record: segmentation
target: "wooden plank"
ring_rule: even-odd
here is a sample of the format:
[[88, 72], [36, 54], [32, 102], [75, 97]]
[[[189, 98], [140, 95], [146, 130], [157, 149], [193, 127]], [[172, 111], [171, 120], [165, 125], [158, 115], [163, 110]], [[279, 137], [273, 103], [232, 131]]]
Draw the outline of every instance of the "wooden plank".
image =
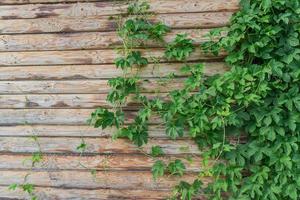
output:
[[[94, 128], [87, 125], [19, 125], [17, 126], [0, 126], [0, 136], [2, 137], [4, 136], [9, 137], [13, 136], [26, 137], [37, 135], [40, 137], [97, 137], [111, 137], [113, 133], [117, 130], [114, 128], [108, 128], [104, 130]], [[149, 125], [149, 137], [154, 138], [166, 138], [165, 129], [164, 127], [155, 125]]]
[[[30, 18], [53, 17], [60, 17], [64, 18], [73, 17], [85, 17], [94, 16], [113, 15], [121, 13], [126, 13], [128, 3], [123, 1], [115, 1], [111, 2], [107, 1], [105, 2], [84, 3], [56, 4], [45, 4], [23, 5], [9, 5], [0, 7], [0, 19], [17, 19], [22, 18], [26, 19]], [[157, 13], [171, 13], [194, 12], [233, 11], [238, 9], [238, 0], [183, 0], [179, 1], [173, 0], [149, 0], [150, 7], [150, 11]]]
[[[74, 189], [42, 187], [35, 187], [35, 194], [39, 199], [46, 200], [71, 200], [69, 199], [76, 200], [91, 200], [89, 199], [98, 200], [108, 199], [113, 200], [119, 199], [130, 200], [134, 199], [137, 200], [161, 200], [165, 199], [171, 195], [171, 191], [162, 191], [140, 190], [133, 190], [103, 189]], [[30, 197], [25, 193], [18, 189], [17, 191], [12, 191], [8, 189], [8, 186], [0, 186], [0, 199], [7, 199], [5, 200], [12, 199], [16, 200], [23, 199], [30, 199]]]
[[[86, 32], [82, 33], [41, 34], [2, 35], [0, 35], [0, 51], [24, 51], [47, 50], [65, 50], [96, 49], [100, 49], [113, 48], [121, 46], [122, 42], [115, 32]], [[165, 41], [169, 43], [175, 38], [177, 34], [182, 34], [186, 33], [190, 38], [194, 40], [194, 45], [199, 45], [204, 42], [209, 40], [207, 35], [211, 29], [185, 29], [181, 30], [175, 30], [171, 32], [165, 37]], [[162, 47], [161, 43], [149, 42], [143, 45], [147, 47]]]
[[110, 1], [108, 0], [49, 0], [51, 1], [47, 0], [1, 0], [0, 3], [0, 5], [13, 5], [30, 4], [48, 4], [53, 3], [51, 4], [62, 3], [70, 3], [85, 2], [89, 2], [106, 1]]
[[[61, 51], [49, 51], [27, 52], [0, 52], [0, 66], [12, 66], [41, 65], [60, 65], [83, 64], [114, 64], [115, 59], [118, 55], [115, 50], [108, 49], [106, 50], [99, 50]], [[188, 61], [213, 60], [224, 57], [225, 53], [222, 53], [217, 57], [210, 54], [206, 54], [198, 48], [194, 51], [188, 59]], [[167, 61], [164, 57], [164, 49], [142, 49], [141, 51], [144, 56], [148, 58], [150, 62], [153, 57], [159, 59], [163, 62]]]
[[[108, 64], [106, 65], [71, 65], [49, 66], [22, 66], [0, 67], [0, 80], [4, 81], [5, 80], [62, 80], [95, 79], [108, 79], [113, 77], [122, 76], [123, 72], [121, 69], [117, 69], [115, 65]], [[154, 78], [165, 77], [172, 73], [178, 77], [183, 77], [187, 75], [180, 70], [184, 64], [178, 63], [166, 63], [164, 64], [149, 64], [148, 66], [140, 68], [134, 68], [129, 72], [134, 74], [138, 72], [141, 78]], [[211, 76], [217, 74], [221, 74], [227, 71], [229, 67], [226, 67], [225, 63], [217, 62], [204, 62], [204, 74], [207, 76]], [[192, 64], [197, 64], [195, 63], [189, 63]]]
[[[104, 171], [102, 170], [111, 171], [129, 171], [140, 170], [149, 171], [156, 160], [156, 159], [143, 155], [134, 155], [130, 154], [122, 155], [118, 154], [112, 155], [105, 155], [77, 156], [53, 155], [47, 154], [49, 155], [43, 154], [43, 160], [35, 165], [34, 170], [45, 170], [49, 171], [58, 170], [95, 170]], [[0, 168], [3, 170], [28, 170], [32, 168], [31, 156], [29, 155], [12, 154], [14, 155], [0, 155]], [[201, 168], [202, 159], [198, 156], [191, 156], [192, 162], [187, 161], [188, 156], [181, 156], [178, 155], [174, 156], [165, 156], [161, 158], [156, 158], [168, 163], [176, 159], [181, 159], [185, 165], [187, 172], [199, 172]]]
[[[110, 138], [116, 130], [115, 128], [108, 128], [104, 130], [98, 129], [85, 125], [18, 125], [16, 126], [0, 126], [0, 137], [29, 137], [35, 135], [42, 137], [81, 137], [106, 138]], [[148, 134], [149, 132], [149, 138], [156, 139], [170, 139], [165, 132], [165, 127], [162, 125], [149, 125]], [[236, 142], [245, 143], [247, 140], [247, 135], [240, 135], [240, 139], [235, 136], [231, 135], [228, 136], [228, 140], [233, 144], [238, 143]], [[189, 138], [188, 132], [185, 132], [183, 137], [177, 139], [184, 139], [182, 140]]]
[[110, 1], [108, 0], [49, 0], [51, 1], [47, 0], [1, 0], [0, 3], [0, 5], [13, 5], [30, 4], [47, 4], [66, 3], [70, 3], [85, 2], [89, 2], [106, 1]]
[[[137, 200], [161, 200], [165, 199], [171, 195], [171, 191], [161, 191], [129, 189], [130, 190], [106, 189], [72, 189], [62, 188], [40, 187], [35, 187], [35, 194], [39, 199], [46, 200], [71, 200], [69, 199], [76, 200], [101, 200], [106, 199], [115, 200], [119, 199], [130, 200], [134, 199]], [[0, 199], [7, 199], [5, 200], [12, 199], [16, 200], [23, 199], [31, 199], [28, 195], [20, 190], [14, 191], [9, 190], [7, 186], [0, 186]]]
[[[49, 94], [41, 95], [0, 95], [0, 108], [87, 108], [106, 107], [110, 107], [109, 103], [106, 100], [106, 94], [52, 94], [54, 95]], [[131, 108], [135, 108], [137, 106], [133, 104], [128, 106]]]
[[[69, 188], [96, 189], [135, 189], [154, 190], [162, 190], [171, 189], [174, 185], [178, 184], [178, 176], [173, 176], [165, 177], [156, 182], [153, 180], [151, 172], [137, 172], [139, 171], [131, 172], [125, 172], [99, 171], [93, 176], [90, 172], [78, 171], [77, 172], [71, 171], [62, 171], [54, 172], [48, 171], [50, 172], [32, 172], [30, 176], [27, 177], [28, 182], [38, 186], [51, 187]], [[2, 170], [0, 174], [0, 185], [8, 185], [14, 183], [23, 183], [25, 177], [28, 171], [6, 171]], [[190, 182], [194, 181], [198, 174], [187, 174], [180, 178], [180, 180], [184, 180]], [[206, 183], [210, 180], [207, 178], [203, 178], [203, 182]]]
[[[107, 80], [71, 80], [63, 81], [57, 80], [59, 81], [0, 81], [0, 94], [62, 94], [106, 94], [112, 89], [107, 85]], [[183, 87], [183, 78], [178, 78], [170, 81], [164, 82], [160, 80], [153, 79], [141, 80], [139, 84], [142, 92], [147, 93], [162, 93], [170, 91], [175, 89], [179, 89]], [[172, 88], [165, 86], [168, 84], [172, 84]]]
[[[87, 148], [84, 153], [97, 154], [116, 154], [120, 153], [124, 154], [131, 153], [140, 154], [142, 153], [140, 149], [129, 141], [125, 139], [119, 139], [113, 142], [111, 138], [84, 138], [85, 143], [87, 144]], [[159, 145], [164, 151], [167, 154], [173, 155], [186, 153], [199, 154], [199, 150], [197, 146], [193, 141], [189, 140], [175, 140], [153, 139], [149, 139], [148, 144], [144, 145], [142, 149], [149, 154], [153, 145]], [[81, 138], [63, 137], [39, 137], [38, 141], [41, 147], [43, 153], [78, 153], [77, 146], [81, 144], [82, 140]], [[5, 153], [32, 153], [38, 151], [38, 146], [35, 141], [31, 138], [21, 137], [0, 137], [0, 152]]]
[[[65, 33], [72, 32], [95, 31], [114, 31], [116, 28], [116, 23], [113, 19], [112, 21], [109, 16], [97, 16], [99, 17], [75, 18], [48, 18], [26, 19], [1, 20], [0, 27], [0, 34], [41, 33], [57, 33], [61, 32]], [[151, 21], [160, 21], [164, 23], [170, 27], [174, 29], [184, 29], [207, 28], [222, 27], [228, 25], [232, 12], [212, 12], [210, 13], [205, 13], [163, 14], [158, 15], [152, 18]]]
[[[13, 125], [36, 124], [45, 124], [66, 125], [86, 125], [86, 121], [90, 116], [94, 109], [1, 109], [0, 116], [0, 125]], [[136, 112], [131, 112], [129, 111], [125, 113], [128, 120], [126, 123], [131, 123], [135, 116]], [[157, 116], [153, 116], [150, 121], [151, 124], [161, 123], [161, 119]]]
[[[19, 108], [17, 109], [24, 108], [91, 108], [102, 107], [111, 108], [111, 106], [106, 100], [106, 94], [52, 94], [30, 95], [19, 95], [0, 95], [0, 108]], [[124, 109], [127, 110], [136, 110], [141, 106], [132, 98], [128, 98], [128, 103]], [[167, 94], [163, 93], [163, 94], [151, 94], [143, 94], [149, 98], [159, 97], [163, 99], [166, 99]]]

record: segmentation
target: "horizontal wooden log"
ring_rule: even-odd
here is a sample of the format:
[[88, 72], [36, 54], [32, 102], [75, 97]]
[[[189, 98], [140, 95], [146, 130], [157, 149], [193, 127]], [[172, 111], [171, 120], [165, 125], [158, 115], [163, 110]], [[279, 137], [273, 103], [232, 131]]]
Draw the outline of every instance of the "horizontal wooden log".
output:
[[66, 3], [70, 3], [89, 2], [106, 1], [110, 1], [108, 0], [50, 0], [52, 1], [46, 0], [1, 0], [0, 3], [0, 5], [13, 5], [30, 4], [49, 4]]
[[[34, 192], [38, 199], [47, 200], [71, 200], [69, 199], [76, 200], [91, 200], [89, 199], [98, 200], [108, 199], [112, 200], [119, 199], [130, 200], [134, 199], [139, 200], [161, 200], [165, 199], [171, 195], [171, 191], [164, 191], [142, 190], [136, 190], [128, 189], [130, 190], [108, 189], [71, 189], [61, 188], [39, 187], [35, 187]], [[19, 189], [15, 191], [8, 190], [8, 186], [0, 186], [0, 199], [5, 199], [7, 200], [12, 199], [16, 200], [25, 199], [30, 199], [29, 195], [25, 193]]]
[[[135, 154], [141, 153], [141, 150], [136, 146], [127, 140], [123, 139], [119, 139], [113, 142], [111, 138], [85, 138], [84, 141], [87, 145], [85, 153], [98, 154], [137, 153]], [[43, 153], [80, 153], [76, 148], [81, 144], [82, 140], [81, 138], [45, 137], [37, 138], [40, 145]], [[187, 153], [200, 154], [197, 145], [193, 141], [187, 140], [168, 140], [150, 139], [148, 144], [143, 146], [143, 150], [149, 154], [153, 145], [159, 145], [163, 149], [166, 154], [171, 154], [171, 155]], [[0, 152], [21, 153], [32, 153], [38, 151], [38, 146], [35, 141], [31, 138], [21, 137], [0, 137]]]
[[[130, 190], [108, 189], [70, 189], [62, 188], [40, 187], [35, 187], [34, 193], [39, 198], [37, 199], [48, 200], [89, 200], [93, 199], [94, 200], [101, 200], [106, 199], [115, 200], [119, 199], [128, 200], [136, 199], [137, 200], [161, 200], [165, 199], [171, 195], [171, 191], [146, 190], [128, 189]], [[19, 189], [16, 191], [12, 191], [8, 189], [8, 186], [0, 186], [0, 198], [8, 200], [9, 199], [19, 200], [20, 199], [30, 199], [30, 197]]]
[[[65, 79], [67, 80], [90, 79], [108, 79], [113, 77], [122, 76], [123, 72], [121, 69], [117, 69], [115, 65], [109, 64], [107, 65], [71, 65], [49, 66], [22, 66], [0, 67], [0, 80], [61, 80]], [[145, 67], [139, 68], [134, 68], [129, 72], [134, 74], [138, 72], [139, 76], [142, 78], [154, 78], [165, 77], [172, 73], [178, 77], [186, 76], [187, 75], [180, 70], [184, 64], [176, 63], [167, 63], [165, 64], [150, 64]], [[228, 67], [226, 67], [225, 63], [217, 62], [205, 62], [204, 65], [204, 74], [207, 76], [211, 76], [217, 74], [221, 74], [228, 70]], [[197, 64], [195, 63], [189, 63], [192, 64]]]
[[[45, 4], [23, 5], [9, 5], [0, 7], [0, 19], [36, 18], [47, 17], [85, 17], [94, 16], [113, 15], [121, 13], [127, 13], [127, 8], [128, 2], [120, 1], [108, 1], [104, 2], [82, 3], [58, 4]], [[233, 11], [238, 9], [238, 0], [183, 0], [179, 1], [173, 0], [149, 0], [150, 7], [150, 11], [157, 13], [170, 13], [193, 12], [227, 11]]]
[[62, 3], [69, 3], [86, 2], [84, 3], [89, 2], [106, 1], [110, 1], [108, 0], [50, 0], [52, 1], [46, 0], [1, 0], [0, 3], [0, 5], [13, 5], [30, 4], [48, 4], [53, 3], [51, 4]]
[[[0, 52], [0, 66], [15, 66], [38, 65], [59, 65], [82, 64], [84, 65], [89, 64], [114, 64], [115, 60], [119, 55], [116, 51], [111, 49], [105, 50], [96, 50], [62, 51], [49, 51], [27, 52]], [[198, 48], [194, 51], [188, 59], [188, 61], [215, 60], [224, 57], [225, 53], [226, 52], [222, 52], [219, 56], [214, 56], [210, 54], [206, 54]], [[153, 57], [160, 60], [165, 63], [166, 59], [164, 57], [164, 49], [141, 49], [142, 55], [150, 59], [149, 60], [151, 63]]]
[[[0, 27], [0, 34], [40, 33], [57, 33], [61, 32], [66, 33], [74, 32], [93, 31], [102, 31], [106, 32], [115, 30], [117, 25], [115, 20], [111, 20], [109, 16], [97, 16], [99, 17], [75, 18], [48, 18], [26, 19], [5, 20], [1, 20]], [[152, 21], [156, 22], [160, 21], [164, 23], [170, 27], [174, 29], [184, 29], [207, 28], [222, 27], [228, 25], [232, 12], [213, 12], [209, 13], [205, 13], [163, 14], [158, 15], [153, 17]]]
[[[108, 128], [104, 130], [91, 127], [87, 125], [20, 125], [16, 126], [0, 126], [0, 137], [7, 136], [5, 137], [17, 136], [28, 137], [33, 135], [37, 135], [40, 137], [111, 137], [115, 133], [116, 129], [112, 128]], [[167, 137], [165, 133], [165, 128], [162, 126], [151, 125], [149, 128], [149, 137], [154, 138], [165, 138]]]
[[[37, 124], [44, 124], [65, 125], [86, 125], [86, 122], [90, 115], [95, 109], [1, 109], [0, 116], [0, 125], [14, 125]], [[125, 116], [128, 121], [125, 123], [131, 123], [136, 115], [136, 112], [127, 111]], [[161, 119], [157, 116], [153, 116], [150, 121], [151, 124], [161, 123]]]
[[[100, 49], [113, 48], [118, 47], [122, 45], [121, 39], [118, 37], [116, 32], [86, 32], [82, 33], [72, 33], [50, 34], [29, 34], [7, 35], [0, 35], [0, 51], [25, 51], [48, 50], [65, 50], [96, 49]], [[188, 34], [189, 37], [194, 40], [194, 44], [198, 45], [210, 39], [206, 36], [211, 29], [184, 29], [182, 30], [175, 30], [166, 35], [165, 41], [169, 43], [169, 42], [173, 41], [177, 34]], [[152, 42], [148, 42], [144, 45], [147, 47], [162, 47], [162, 43]]]
[[[158, 181], [153, 180], [151, 172], [122, 172], [102, 171], [98, 171], [94, 176], [90, 172], [78, 171], [77, 172], [71, 171], [66, 171], [52, 172], [32, 172], [27, 178], [28, 182], [38, 186], [51, 187], [69, 188], [96, 189], [135, 189], [154, 190], [169, 190], [178, 183], [178, 176], [171, 176], [162, 178]], [[23, 183], [24, 177], [29, 171], [0, 171], [0, 185], [8, 185], [14, 183]], [[187, 174], [180, 178], [180, 180], [184, 180], [190, 182], [194, 181], [198, 174]], [[206, 183], [210, 180], [207, 178], [203, 178], [203, 182]]]
[[[0, 81], [0, 94], [50, 94], [72, 94], [76, 93], [81, 94], [107, 94], [111, 89], [106, 80], [69, 80], [65, 81]], [[149, 93], [161, 93], [170, 91], [175, 89], [179, 89], [183, 87], [183, 79], [179, 78], [173, 80], [165, 82], [158, 80], [153, 79], [141, 80], [139, 83], [142, 92]], [[173, 88], [166, 87], [167, 84], [171, 84]]]
[[[95, 108], [100, 107], [111, 108], [112, 106], [106, 100], [107, 94], [50, 94], [28, 95], [24, 95], [0, 95], [0, 108], [43, 108]], [[140, 105], [136, 103], [136, 102], [133, 98], [129, 97], [128, 102], [124, 110], [135, 110], [139, 109]], [[159, 94], [155, 94], [147, 93], [142, 95], [144, 95], [151, 99], [158, 97], [164, 99], [168, 98], [166, 93]]]
[[[102, 138], [106, 138], [110, 137], [115, 133], [116, 129], [112, 128], [108, 128], [104, 130], [98, 129], [85, 125], [18, 125], [16, 126], [0, 126], [0, 137], [29, 137], [35, 135], [42, 137], [85, 137]], [[148, 132], [150, 138], [155, 139], [165, 139], [170, 137], [165, 134], [165, 127], [162, 125], [150, 125]], [[245, 143], [247, 140], [247, 134], [242, 134], [239, 139], [235, 136], [231, 135], [228, 135], [228, 140], [233, 144], [238, 143], [236, 142]], [[186, 131], [183, 137], [177, 139], [186, 139], [190, 137]]]
[[[142, 155], [122, 154], [108, 155], [78, 156], [52, 155], [45, 155], [44, 153], [41, 163], [36, 163], [33, 169], [41, 171], [42, 170], [50, 171], [65, 170], [83, 170], [114, 171], [118, 170], [125, 171], [134, 171], [139, 170], [150, 171], [152, 166], [157, 159], [164, 161], [166, 164], [176, 159], [181, 159], [185, 165], [187, 172], [199, 172], [201, 168], [202, 159], [198, 156], [189, 156], [191, 157], [183, 156], [164, 156], [164, 157], [155, 159], [148, 156]], [[27, 170], [32, 169], [31, 155], [26, 155], [15, 154], [11, 155], [0, 155], [0, 169], [5, 170]], [[188, 162], [187, 158], [192, 159]]]

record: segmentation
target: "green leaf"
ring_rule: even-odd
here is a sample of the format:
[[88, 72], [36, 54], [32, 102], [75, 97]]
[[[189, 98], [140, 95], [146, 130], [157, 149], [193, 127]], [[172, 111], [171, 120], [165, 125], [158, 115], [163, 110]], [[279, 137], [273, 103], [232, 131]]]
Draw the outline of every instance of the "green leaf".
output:
[[173, 193], [174, 191], [174, 199], [188, 200], [192, 200], [192, 198], [198, 194], [203, 184], [200, 180], [196, 179], [192, 184], [187, 183], [189, 182], [182, 181], [175, 187]]
[[261, 5], [264, 10], [265, 10], [269, 9], [272, 5], [272, 0], [262, 0], [262, 1]]
[[291, 199], [293, 200], [297, 200], [298, 194], [297, 193], [297, 189], [295, 185], [290, 184], [286, 189], [286, 192]]
[[96, 128], [102, 127], [100, 128], [104, 129], [108, 127], [110, 127], [114, 125], [115, 125], [115, 117], [114, 113], [102, 108], [98, 108], [92, 113], [90, 119], [88, 120], [89, 124], [94, 126]]
[[181, 176], [183, 175], [186, 168], [185, 167], [185, 166], [181, 160], [177, 159], [174, 161], [169, 163], [167, 167], [168, 172], [172, 175], [177, 175]]
[[148, 134], [147, 130], [138, 130], [140, 131], [133, 132], [132, 135], [132, 139], [133, 143], [139, 147], [143, 146], [143, 145], [148, 143]]
[[163, 161], [157, 160], [159, 161], [156, 161], [152, 167], [152, 169], [151, 169], [154, 180], [158, 180], [156, 179], [163, 176], [165, 172], [166, 166]]
[[299, 45], [299, 38], [293, 37], [289, 37], [288, 39], [288, 43], [292, 46], [294, 47]]
[[27, 192], [29, 194], [33, 194], [33, 192], [35, 189], [34, 185], [27, 183], [26, 183], [22, 185], [21, 186], [24, 192]]
[[9, 185], [9, 190], [16, 190], [19, 185], [15, 183]]
[[76, 148], [76, 150], [82, 153], [86, 150], [87, 146], [87, 145], [83, 139], [82, 141]]
[[194, 50], [193, 40], [187, 38], [187, 34], [177, 34], [175, 39], [171, 43], [167, 45], [165, 53], [165, 55], [169, 60], [173, 60], [182, 61], [187, 59]]
[[156, 157], [164, 155], [164, 153], [161, 147], [159, 146], [152, 146], [151, 151], [151, 155], [154, 157]]
[[183, 127], [179, 126], [177, 126], [174, 124], [167, 124], [166, 133], [171, 139], [176, 139], [178, 137], [182, 137], [184, 132], [184, 131]]

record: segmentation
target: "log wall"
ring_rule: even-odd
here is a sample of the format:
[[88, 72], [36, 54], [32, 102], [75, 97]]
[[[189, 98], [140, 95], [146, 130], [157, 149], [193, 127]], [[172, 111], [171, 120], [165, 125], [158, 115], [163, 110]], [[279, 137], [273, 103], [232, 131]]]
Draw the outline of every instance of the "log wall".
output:
[[[165, 136], [163, 128], [159, 126], [160, 120], [154, 117], [151, 121], [150, 132], [150, 140], [143, 150], [138, 149], [126, 140], [111, 141], [110, 137], [115, 130], [110, 129], [103, 131], [86, 126], [86, 120], [93, 109], [100, 106], [109, 107], [105, 100], [108, 90], [107, 80], [120, 74], [113, 64], [117, 54], [114, 48], [120, 45], [120, 40], [115, 33], [116, 23], [109, 18], [123, 12], [126, 7], [125, 1], [94, 0], [0, 0], [0, 199], [28, 199], [27, 195], [20, 191], [14, 192], [8, 190], [8, 186], [13, 183], [23, 183], [25, 177], [29, 172], [28, 181], [36, 186], [36, 194], [41, 200], [96, 199], [164, 199], [170, 194], [170, 190], [180, 179], [172, 177], [163, 178], [156, 182], [153, 181], [150, 169], [154, 161], [144, 154], [150, 151], [152, 144], [159, 144], [168, 155], [163, 159], [171, 160], [193, 156], [193, 163], [186, 162], [188, 173], [181, 179], [192, 182], [201, 168], [201, 159], [196, 145], [185, 137], [175, 142]], [[226, 26], [232, 13], [238, 9], [238, 0], [148, 0], [155, 15], [153, 21], [162, 21], [174, 30], [165, 37], [169, 42], [179, 33], [188, 33], [197, 46], [208, 39], [204, 36], [211, 28]], [[141, 70], [143, 92], [150, 97], [157, 95], [166, 96], [166, 92], [180, 87], [185, 76], [179, 71], [180, 65], [162, 60], [161, 65], [151, 64]], [[225, 54], [214, 57], [197, 50], [189, 59], [191, 63], [204, 62], [206, 66], [205, 72], [208, 76], [226, 71], [226, 67], [221, 60]], [[43, 161], [32, 170], [28, 160], [38, 149], [37, 144], [31, 139], [31, 135], [38, 135], [38, 141], [44, 154]], [[160, 45], [148, 43], [143, 55], [161, 57], [164, 51]], [[178, 78], [164, 86], [158, 81], [171, 72], [175, 73]], [[128, 124], [132, 119], [137, 106], [133, 103], [127, 107]], [[85, 155], [80, 155], [76, 149], [83, 139], [88, 146]], [[91, 169], [96, 171], [94, 175], [90, 174]]]

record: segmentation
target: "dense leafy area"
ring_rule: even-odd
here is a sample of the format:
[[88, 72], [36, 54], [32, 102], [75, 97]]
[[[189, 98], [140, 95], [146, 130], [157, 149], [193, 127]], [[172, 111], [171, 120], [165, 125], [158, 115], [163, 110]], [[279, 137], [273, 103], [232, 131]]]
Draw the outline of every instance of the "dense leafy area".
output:
[[[127, 138], [140, 147], [148, 142], [148, 124], [150, 117], [154, 114], [159, 115], [163, 121], [166, 128], [166, 134], [173, 139], [180, 137], [186, 132], [194, 139], [203, 151], [204, 165], [205, 169], [193, 183], [180, 182], [174, 189], [174, 194], [173, 198], [190, 199], [201, 192], [210, 199], [217, 200], [221, 199], [240, 200], [260, 199], [279, 200], [298, 200], [300, 195], [300, 96], [299, 92], [300, 84], [300, 49], [299, 44], [300, 24], [300, 0], [241, 0], [241, 10], [234, 14], [229, 27], [213, 30], [209, 35], [211, 41], [204, 43], [201, 47], [204, 51], [218, 55], [221, 51], [225, 51], [227, 55], [225, 61], [231, 69], [224, 74], [211, 77], [203, 77], [203, 64], [185, 64], [182, 69], [188, 75], [183, 88], [170, 91], [167, 102], [159, 98], [149, 99], [140, 94], [138, 74], [127, 73], [129, 69], [142, 67], [148, 64], [149, 60], [133, 48], [150, 40], [161, 44], [164, 36], [170, 29], [161, 23], [154, 23], [149, 21], [147, 15], [149, 7], [147, 3], [134, 3], [129, 6], [127, 19], [121, 22], [118, 32], [123, 41], [122, 56], [116, 60], [116, 65], [124, 70], [123, 76], [110, 80], [109, 84], [112, 88], [107, 100], [112, 104], [113, 110], [100, 108], [93, 112], [89, 121], [92, 126], [104, 128], [113, 126], [119, 128], [113, 138], [123, 137]], [[170, 44], [166, 44], [165, 59], [185, 62], [195, 49], [192, 41], [186, 34], [179, 34]], [[158, 159], [152, 169], [154, 180], [165, 174], [177, 175], [181, 176], [186, 168], [180, 160], [172, 161], [168, 164]], [[126, 118], [122, 108], [126, 105], [129, 98], [133, 98], [142, 105], [132, 123], [128, 125], [124, 122]], [[162, 149], [156, 146], [152, 148], [152, 157], [163, 156]], [[204, 176], [211, 176], [213, 180], [208, 186], [203, 186], [200, 179]], [[221, 158], [227, 162], [220, 162]]]

